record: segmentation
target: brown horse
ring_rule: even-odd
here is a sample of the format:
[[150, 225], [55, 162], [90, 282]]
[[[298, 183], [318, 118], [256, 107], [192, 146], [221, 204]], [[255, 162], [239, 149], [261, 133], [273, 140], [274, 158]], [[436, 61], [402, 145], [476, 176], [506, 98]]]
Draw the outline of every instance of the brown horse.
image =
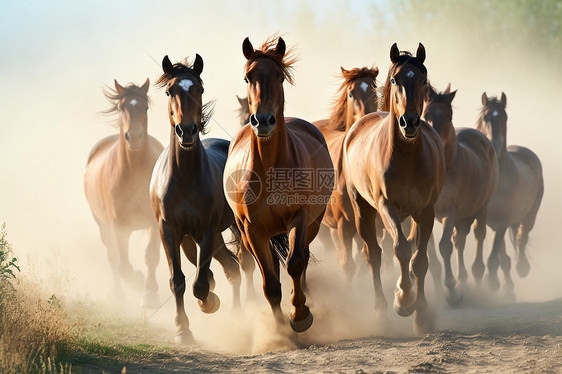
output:
[[329, 230], [332, 241], [336, 248], [338, 260], [347, 279], [351, 280], [355, 272], [355, 266], [352, 255], [352, 240], [356, 232], [352, 205], [348, 196], [343, 169], [343, 157], [342, 148], [346, 133], [353, 123], [368, 113], [376, 111], [378, 107], [376, 91], [376, 78], [379, 72], [378, 68], [356, 68], [348, 70], [341, 67], [342, 76], [344, 80], [340, 87], [329, 118], [313, 122], [315, 126], [319, 128], [326, 140], [335, 171], [335, 185], [322, 222]]
[[283, 81], [293, 82], [291, 70], [294, 59], [286, 55], [286, 45], [282, 38], [272, 38], [265, 42], [259, 50], [254, 49], [248, 38], [243, 41], [243, 53], [247, 61], [245, 65], [245, 79], [248, 84], [248, 97], [251, 114], [250, 123], [242, 128], [232, 141], [226, 166], [224, 185], [246, 248], [250, 250], [258, 263], [263, 277], [264, 293], [271, 306], [278, 323], [282, 323], [279, 260], [284, 261], [292, 282], [290, 324], [296, 332], [306, 331], [312, 325], [312, 318], [301, 283], [309, 260], [309, 245], [318, 232], [333, 185], [333, 167], [325, 141], [319, 130], [310, 123], [300, 119], [284, 117], [284, 100]]
[[530, 230], [533, 228], [544, 190], [541, 162], [535, 153], [525, 147], [517, 146], [507, 146], [507, 129], [506, 96], [503, 92], [500, 99], [487, 97], [483, 92], [482, 99], [483, 106], [476, 125], [477, 129], [481, 131], [491, 140], [497, 155], [499, 167], [499, 181], [495, 192], [492, 196], [488, 205], [488, 218], [487, 223], [495, 232], [493, 247], [488, 260], [488, 279], [491, 290], [496, 291], [499, 287], [499, 281], [497, 275], [498, 266], [502, 267], [506, 280], [505, 289], [507, 296], [513, 297], [513, 283], [510, 275], [511, 261], [506, 252], [504, 238], [506, 230], [510, 228], [518, 259], [516, 268], [519, 275], [524, 278], [531, 269], [525, 255], [525, 251]]
[[170, 286], [176, 302], [176, 342], [189, 345], [193, 340], [184, 306], [185, 277], [181, 269], [180, 245], [189, 261], [197, 267], [192, 293], [198, 300], [201, 310], [206, 313], [213, 313], [219, 308], [220, 302], [214, 291], [214, 276], [209, 268], [212, 256], [220, 262], [233, 289], [233, 299], [235, 307], [239, 304], [240, 270], [234, 254], [226, 248], [222, 234], [229, 227], [235, 236], [239, 236], [232, 212], [226, 202], [222, 184], [223, 175], [229, 144], [227, 140], [210, 138], [201, 141], [199, 133], [206, 133], [213, 103], [202, 105], [203, 83], [200, 76], [203, 69], [203, 59], [197, 54], [193, 66], [183, 63], [172, 64], [166, 55], [162, 61], [163, 73], [156, 84], [165, 89], [168, 100], [168, 108], [171, 127], [169, 146], [162, 152], [154, 169], [150, 190], [153, 210], [159, 225], [161, 239], [167, 256], [170, 273]]
[[488, 202], [497, 185], [498, 179], [498, 165], [493, 145], [481, 132], [470, 128], [455, 129], [452, 122], [452, 102], [457, 91], [451, 92], [449, 86], [444, 93], [438, 93], [430, 86], [428, 90], [428, 98], [424, 107], [423, 119], [437, 131], [443, 142], [445, 152], [446, 174], [443, 188], [435, 205], [435, 216], [443, 225], [443, 232], [439, 247], [445, 263], [445, 285], [448, 290], [448, 300], [450, 304], [458, 304], [462, 299], [455, 287], [456, 283], [451, 267], [451, 258], [453, 247], [452, 236], [457, 251], [458, 265], [458, 280], [460, 284], [465, 283], [467, 278], [463, 253], [467, 236], [474, 221], [474, 233], [477, 245], [477, 252], [472, 271], [477, 283], [481, 280], [484, 270], [484, 264], [482, 258], [483, 242], [486, 235], [486, 221], [488, 209]]
[[[380, 214], [385, 227], [393, 239], [395, 253], [400, 265], [400, 275], [395, 293], [394, 309], [400, 316], [407, 316], [416, 311], [415, 328], [424, 330], [430, 327], [424, 290], [424, 282], [428, 267], [427, 245], [434, 223], [434, 207], [445, 180], [445, 162], [443, 144], [434, 129], [421, 119], [427, 81], [427, 71], [423, 63], [425, 59], [425, 49], [420, 42], [415, 58], [406, 52], [400, 53], [395, 43], [390, 50], [391, 64], [385, 86], [385, 107], [389, 109], [389, 113], [374, 112], [363, 117], [350, 128], [344, 142], [344, 161], [348, 191], [354, 210], [356, 227], [366, 246], [365, 255], [373, 274], [376, 310], [383, 314], [387, 305], [380, 279], [381, 249], [377, 241], [375, 226], [376, 212]], [[413, 232], [417, 232], [417, 249], [413, 255], [411, 244], [402, 232], [401, 222], [410, 215], [413, 219]], [[412, 280], [410, 276], [410, 265], [415, 278], [416, 290], [412, 291]]]
[[[123, 87], [115, 79], [114, 83], [115, 89], [105, 89], [105, 95], [113, 106], [104, 113], [118, 113], [119, 134], [107, 137], [99, 141], [90, 152], [84, 178], [84, 190], [94, 218], [99, 228], [101, 239], [107, 250], [108, 259], [111, 266], [117, 293], [121, 292], [120, 277], [139, 290], [145, 281], [143, 307], [158, 307], [158, 302], [155, 270], [159, 260], [159, 252], [158, 227], [150, 208], [149, 191], [149, 183], [153, 167], [163, 147], [160, 143], [147, 133], [147, 120], [149, 79], [140, 87], [133, 84]], [[145, 261], [147, 268], [146, 282], [141, 272], [133, 270], [129, 260], [128, 245], [132, 231], [148, 229], [149, 235], [148, 245], [145, 250]]]

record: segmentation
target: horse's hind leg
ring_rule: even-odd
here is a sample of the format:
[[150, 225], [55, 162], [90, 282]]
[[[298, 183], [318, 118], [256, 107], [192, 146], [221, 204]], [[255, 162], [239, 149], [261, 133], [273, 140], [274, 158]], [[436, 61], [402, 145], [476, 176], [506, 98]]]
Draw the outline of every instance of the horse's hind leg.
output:
[[439, 249], [444, 261], [445, 277], [444, 283], [448, 291], [447, 300], [450, 305], [457, 305], [460, 300], [460, 295], [456, 289], [456, 280], [452, 272], [451, 259], [453, 248], [453, 244], [451, 240], [454, 228], [454, 219], [451, 215], [443, 219], [443, 231], [441, 239], [439, 243]]
[[[214, 313], [220, 308], [220, 300], [217, 295], [212, 292], [210, 287], [212, 274], [209, 268], [212, 256], [220, 250], [220, 245], [217, 241], [217, 236], [214, 229], [209, 229], [203, 233], [202, 238], [199, 242], [199, 255], [197, 261], [197, 271], [193, 285], [193, 294], [198, 300], [200, 309], [205, 313]], [[221, 245], [225, 245], [223, 241]]]
[[539, 188], [535, 202], [531, 210], [523, 220], [517, 231], [515, 248], [516, 246], [517, 260], [516, 269], [520, 277], [526, 277], [530, 270], [530, 266], [526, 256], [526, 246], [528, 242], [529, 234], [535, 223], [536, 216], [542, 200], [544, 188], [542, 178], [540, 178]]
[[429, 271], [432, 277], [435, 289], [439, 292], [443, 294], [442, 282], [441, 284], [442, 275], [442, 271], [441, 264], [437, 255], [436, 247], [433, 232], [428, 242], [427, 250], [429, 261]]
[[149, 241], [145, 251], [145, 261], [147, 268], [147, 274], [145, 286], [145, 293], [143, 301], [143, 308], [157, 308], [159, 305], [159, 300], [157, 292], [158, 290], [158, 286], [156, 280], [156, 268], [159, 262], [160, 254], [160, 239], [158, 233], [158, 227], [156, 224], [149, 227], [148, 231], [149, 237]]
[[189, 329], [189, 321], [185, 312], [184, 304], [185, 282], [185, 277], [181, 269], [181, 261], [179, 248], [181, 239], [176, 237], [173, 231], [165, 222], [160, 221], [160, 234], [168, 262], [170, 274], [170, 287], [175, 299], [176, 307], [176, 313], [175, 322], [177, 329], [175, 339], [178, 344], [194, 344], [192, 333]]
[[253, 282], [253, 276], [256, 266], [254, 258], [243, 242], [241, 241], [239, 245], [238, 257], [240, 264], [245, 276], [246, 288], [246, 295], [247, 299], [252, 300], [256, 299], [256, 293], [255, 288]]
[[353, 237], [356, 231], [353, 225], [342, 219], [337, 224], [337, 229], [330, 229], [332, 236], [332, 240], [333, 240], [337, 250], [337, 257], [340, 265], [347, 280], [351, 282], [355, 273], [356, 268], [353, 257], [352, 250], [352, 243]]
[[240, 289], [241, 281], [240, 266], [235, 255], [225, 245], [222, 235], [220, 233], [216, 235], [215, 241], [217, 248], [213, 255], [214, 258], [220, 263], [224, 270], [226, 276], [233, 289], [233, 304], [234, 308], [240, 307]]
[[357, 195], [354, 203], [356, 228], [364, 243], [362, 250], [366, 260], [371, 269], [375, 294], [375, 313], [379, 316], [385, 316], [387, 308], [387, 303], [381, 281], [381, 272], [382, 250], [378, 243], [376, 232], [376, 210], [366, 201], [362, 197]]
[[[483, 260], [483, 248], [484, 240], [486, 236], [486, 218], [479, 215], [476, 219], [475, 223], [473, 228], [476, 241], [476, 254], [475, 259], [472, 265], [472, 273], [476, 283], [479, 285], [482, 279], [485, 270], [485, 266]], [[487, 206], [484, 206], [484, 212], [488, 211], [487, 210]]]

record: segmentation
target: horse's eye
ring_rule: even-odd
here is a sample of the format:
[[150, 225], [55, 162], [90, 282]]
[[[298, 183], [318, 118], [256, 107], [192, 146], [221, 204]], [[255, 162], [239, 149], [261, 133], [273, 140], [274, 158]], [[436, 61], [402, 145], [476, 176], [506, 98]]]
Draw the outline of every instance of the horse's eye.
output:
[[169, 98], [170, 94], [169, 91], [165, 91], [166, 96], [168, 96]]
[[204, 89], [202, 86], [201, 93], [202, 95], [204, 93]]
[[244, 77], [244, 81], [247, 85], [249, 83], [248, 79], [246, 78], [248, 77]]
[[353, 98], [353, 96], [351, 92], [349, 93], [348, 94], [348, 98], [351, 98], [349, 99]]
[[394, 78], [390, 78], [390, 81], [392, 85], [396, 85], [396, 82]]

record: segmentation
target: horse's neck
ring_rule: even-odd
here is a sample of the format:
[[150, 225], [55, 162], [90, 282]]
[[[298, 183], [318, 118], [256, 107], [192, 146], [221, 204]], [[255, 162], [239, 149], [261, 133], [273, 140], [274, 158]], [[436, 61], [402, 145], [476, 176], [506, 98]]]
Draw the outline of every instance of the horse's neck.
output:
[[282, 157], [288, 155], [288, 134], [284, 116], [282, 110], [280, 115], [279, 113], [276, 118], [276, 126], [273, 132], [269, 138], [264, 140], [259, 138], [256, 134], [252, 134], [251, 150], [254, 157], [254, 164], [260, 163], [266, 171], [270, 167], [275, 167], [282, 159]]
[[355, 118], [352, 111], [347, 107], [347, 103], [346, 102], [345, 121], [345, 132], [347, 132], [353, 124], [355, 122]]
[[180, 146], [174, 132], [172, 130], [170, 142], [169, 162], [175, 172], [180, 176], [192, 176], [198, 173], [203, 169], [203, 165], [207, 162], [207, 156], [203, 146], [199, 137], [189, 149], [185, 149]]
[[450, 122], [439, 127], [438, 133], [442, 141], [444, 146], [446, 167], [448, 168], [453, 162], [456, 156], [458, 147], [457, 139], [455, 130], [452, 123]]

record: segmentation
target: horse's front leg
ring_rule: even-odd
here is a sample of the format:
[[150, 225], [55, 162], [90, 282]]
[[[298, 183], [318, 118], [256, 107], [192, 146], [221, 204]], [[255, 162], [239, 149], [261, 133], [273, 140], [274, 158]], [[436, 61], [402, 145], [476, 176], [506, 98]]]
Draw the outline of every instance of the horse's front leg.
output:
[[240, 308], [240, 289], [241, 281], [240, 266], [233, 252], [228, 249], [225, 244], [221, 233], [217, 233], [215, 238], [215, 242], [218, 248], [212, 256], [220, 263], [224, 270], [226, 276], [233, 289], [233, 308]]
[[413, 306], [416, 298], [413, 289], [409, 266], [412, 255], [411, 245], [403, 233], [399, 216], [393, 204], [389, 201], [381, 197], [379, 204], [380, 209], [379, 213], [388, 232], [393, 239], [395, 255], [399, 262], [400, 268], [400, 274], [395, 292], [395, 297], [393, 305], [395, 312], [401, 316], [408, 316], [412, 314], [414, 310]]
[[219, 243], [217, 241], [217, 236], [214, 230], [211, 228], [203, 233], [199, 242], [199, 255], [197, 261], [197, 271], [194, 283], [193, 284], [193, 294], [198, 300], [200, 309], [205, 313], [214, 313], [220, 308], [220, 300], [216, 294], [211, 291], [210, 279], [212, 278], [212, 274], [210, 271], [210, 263], [213, 255], [219, 252], [221, 248]]
[[[289, 316], [291, 326], [295, 332], [302, 332], [307, 330], [312, 324], [313, 318], [309, 308], [305, 305], [306, 301], [306, 297], [303, 291], [301, 278], [303, 277], [308, 262], [307, 223], [307, 217], [305, 209], [300, 209], [296, 214], [291, 221], [289, 227], [289, 243], [290, 247], [287, 262], [287, 270], [292, 280], [292, 289], [291, 302], [292, 306]], [[319, 221], [317, 225], [315, 236], [319, 227]]]
[[132, 231], [118, 228], [113, 228], [112, 231], [113, 242], [117, 250], [118, 260], [117, 258], [118, 263], [117, 268], [122, 278], [136, 291], [142, 291], [144, 282], [145, 282], [144, 276], [141, 271], [134, 270], [129, 259], [129, 241]]
[[148, 244], [145, 250], [145, 263], [147, 267], [147, 274], [145, 286], [145, 293], [143, 299], [143, 308], [148, 308], [155, 309], [160, 305], [159, 298], [157, 293], [158, 287], [156, 280], [156, 268], [159, 262], [160, 254], [160, 239], [158, 233], [158, 228], [157, 223], [148, 228], [149, 239]]
[[434, 207], [431, 203], [423, 210], [419, 216], [413, 217], [419, 228], [419, 235], [418, 246], [412, 257], [411, 266], [415, 278], [416, 286], [416, 296], [415, 307], [416, 311], [414, 328], [419, 332], [425, 332], [431, 330], [432, 326], [431, 319], [427, 312], [427, 302], [425, 296], [425, 291], [424, 284], [429, 264], [427, 252], [427, 245], [432, 233], [434, 222]]
[[193, 344], [194, 340], [191, 332], [189, 329], [189, 321], [185, 312], [184, 304], [185, 282], [185, 277], [181, 269], [180, 246], [181, 239], [176, 233], [165, 221], [161, 220], [160, 225], [160, 234], [168, 262], [170, 274], [170, 287], [175, 299], [176, 307], [176, 315], [175, 322], [177, 329], [175, 339], [178, 344]]

